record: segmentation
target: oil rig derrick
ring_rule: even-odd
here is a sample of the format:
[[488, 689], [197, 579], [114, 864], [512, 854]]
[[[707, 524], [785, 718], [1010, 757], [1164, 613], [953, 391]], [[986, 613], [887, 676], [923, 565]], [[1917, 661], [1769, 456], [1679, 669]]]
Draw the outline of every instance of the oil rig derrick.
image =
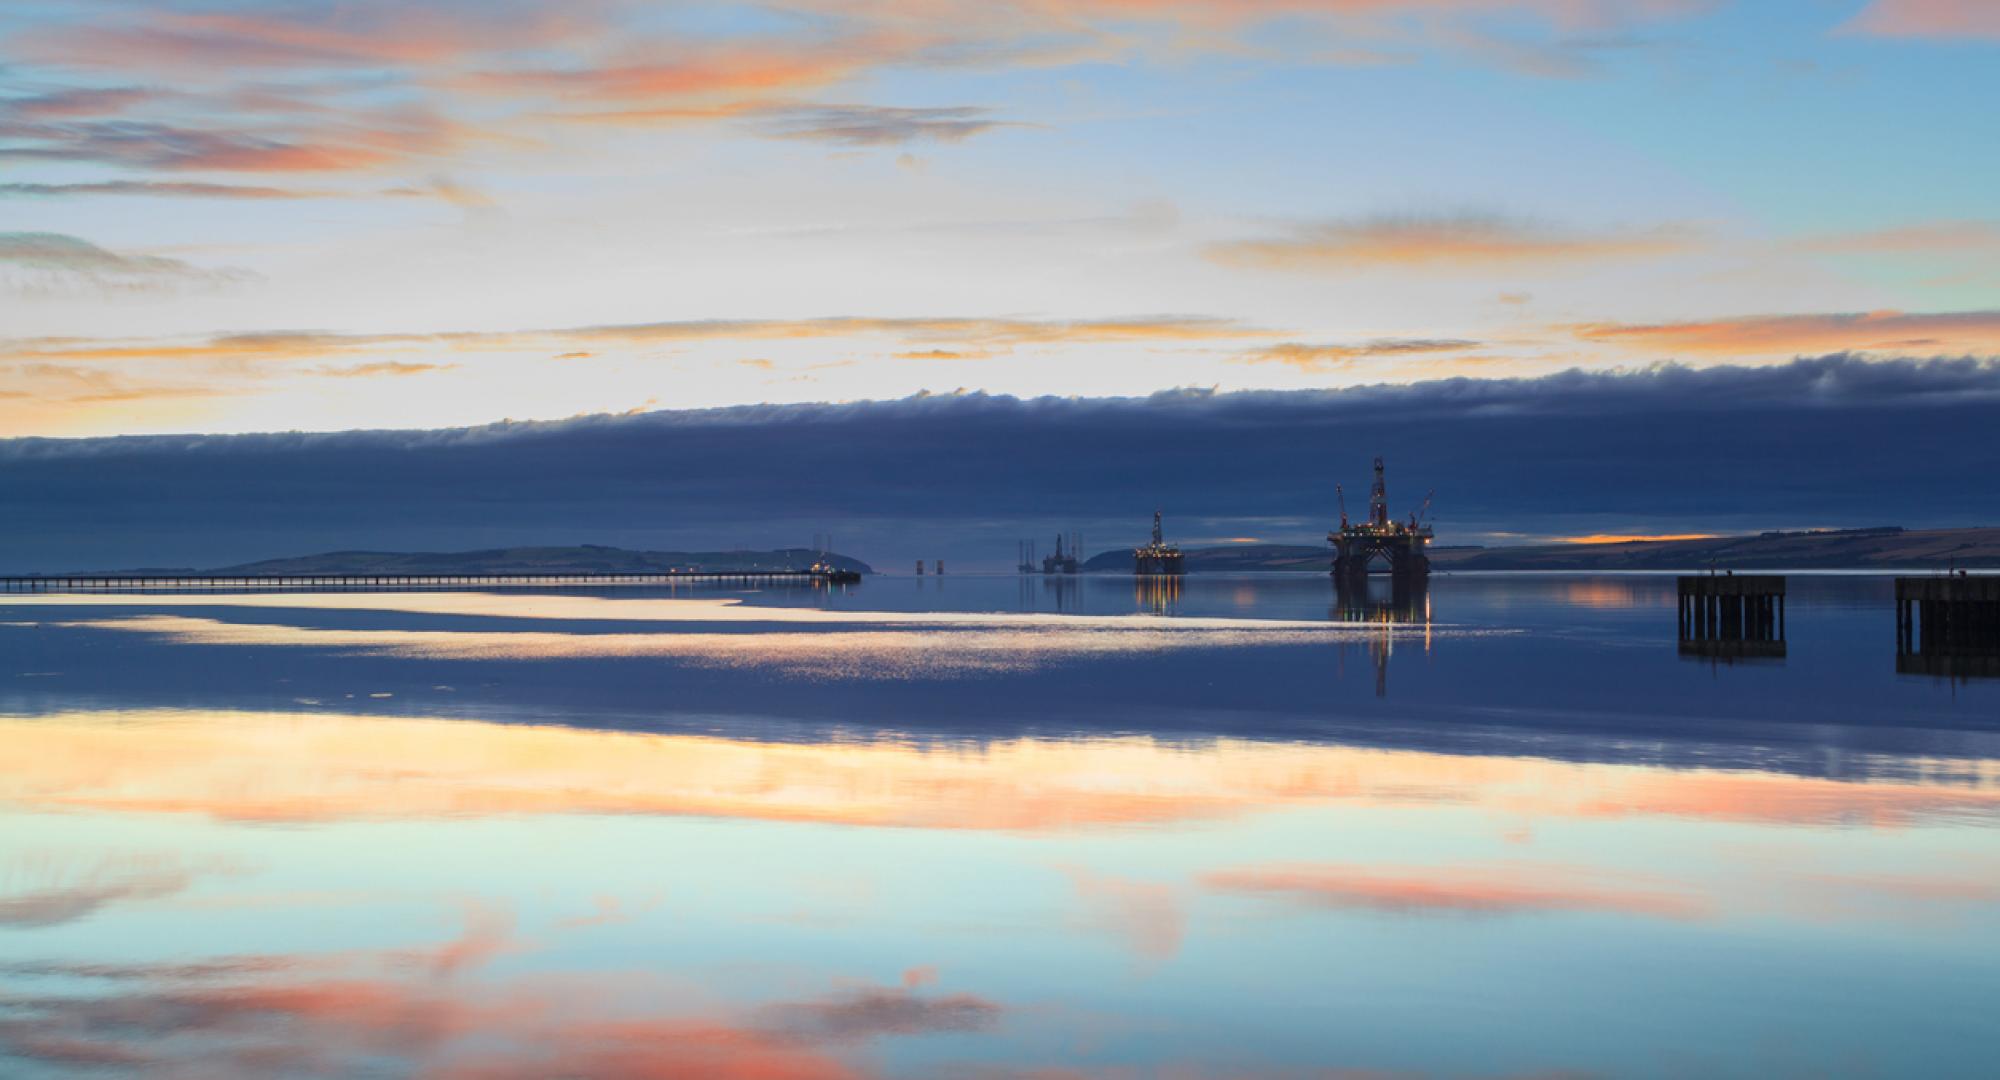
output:
[[1184, 573], [1184, 557], [1178, 546], [1165, 543], [1163, 537], [1162, 512], [1155, 510], [1150, 544], [1134, 550], [1136, 576], [1178, 576]]
[[1430, 503], [1427, 497], [1423, 509], [1401, 522], [1390, 518], [1386, 493], [1384, 461], [1379, 456], [1374, 459], [1374, 479], [1369, 501], [1368, 519], [1361, 524], [1350, 523], [1345, 510], [1344, 495], [1337, 486], [1341, 504], [1339, 529], [1327, 535], [1336, 552], [1331, 575], [1340, 589], [1365, 589], [1369, 567], [1378, 557], [1386, 562], [1394, 586], [1399, 589], [1425, 584], [1430, 569], [1426, 549], [1433, 537], [1433, 529], [1421, 520]]
[[1065, 535], [1058, 533], [1055, 539], [1055, 554], [1041, 558], [1040, 571], [1045, 575], [1066, 574], [1075, 574], [1079, 572], [1082, 543], [1080, 533], [1071, 533], [1068, 538], [1069, 546], [1065, 552]]

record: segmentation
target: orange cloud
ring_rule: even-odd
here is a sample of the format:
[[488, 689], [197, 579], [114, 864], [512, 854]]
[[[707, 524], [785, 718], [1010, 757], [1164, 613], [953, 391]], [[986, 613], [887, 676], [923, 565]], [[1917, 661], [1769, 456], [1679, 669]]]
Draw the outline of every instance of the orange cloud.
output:
[[1684, 534], [1595, 534], [1555, 538], [1557, 542], [1584, 545], [1712, 539], [1719, 534], [1695, 533]]
[[340, 378], [401, 377], [455, 369], [458, 364], [442, 364], [384, 361], [345, 367], [324, 367], [311, 370], [311, 374], [326, 377]]
[[[440, 352], [503, 351], [554, 352], [560, 360], [586, 358], [607, 345], [639, 346], [667, 342], [723, 341], [885, 337], [908, 343], [949, 343], [951, 347], [902, 351], [906, 357], [971, 359], [1007, 346], [1144, 342], [1192, 342], [1255, 339], [1272, 333], [1234, 320], [1193, 316], [1069, 320], [957, 317], [886, 318], [857, 316], [783, 320], [697, 320], [499, 332], [446, 331], [431, 333], [348, 334], [297, 332], [224, 333], [201, 339], [142, 340], [69, 338], [0, 339], [0, 361], [222, 361], [269, 364], [352, 355], [433, 355]], [[384, 367], [369, 374], [396, 373]]]
[[1226, 265], [1290, 272], [1346, 273], [1366, 268], [1443, 269], [1462, 267], [1488, 270], [1498, 266], [1543, 264], [1656, 255], [1688, 247], [1691, 237], [1683, 231], [1662, 228], [1641, 232], [1581, 232], [1498, 215], [1463, 214], [1455, 215], [1380, 217], [1300, 225], [1284, 237], [1219, 244], [1208, 249], [1209, 258]]
[[2000, 40], [2000, 9], [1987, 0], [1875, 0], [1842, 27], [1848, 31], [1882, 36], [1935, 38], [1953, 40], [1970, 37]]
[[1372, 909], [1401, 912], [1448, 912], [1470, 914], [1509, 914], [1558, 911], [1603, 911], [1660, 918], [1685, 919], [1708, 914], [1707, 901], [1658, 883], [1601, 882], [1576, 868], [1516, 866], [1476, 867], [1382, 867], [1329, 864], [1291, 864], [1217, 871], [1201, 876], [1202, 885], [1217, 891], [1284, 898], [1311, 907]]
[[1982, 252], [2000, 250], [2000, 225], [1987, 221], [1967, 220], [1925, 223], [1871, 231], [1829, 235], [1802, 240], [1795, 246], [1801, 251], [1824, 254], [1914, 254], [1933, 255]]
[[1243, 364], [1281, 364], [1311, 373], [1346, 370], [1367, 359], [1449, 352], [1480, 347], [1480, 342], [1457, 339], [1378, 339], [1358, 344], [1308, 344], [1291, 342], [1281, 343], [1231, 358], [1231, 362]]
[[2000, 354], [2000, 311], [1912, 314], [1890, 310], [1864, 313], [1780, 315], [1661, 324], [1588, 323], [1564, 328], [1580, 340], [1677, 354], [1786, 355], [1848, 351], [1910, 351]]
[[905, 58], [928, 41], [889, 33], [872, 33], [838, 39], [812, 41], [775, 39], [746, 43], [660, 46], [628, 45], [622, 51], [622, 59], [604, 64], [485, 70], [458, 79], [460, 88], [482, 94], [546, 99], [569, 111], [558, 115], [597, 121], [649, 121], [723, 118], [771, 103], [772, 99], [841, 82], [879, 65]]

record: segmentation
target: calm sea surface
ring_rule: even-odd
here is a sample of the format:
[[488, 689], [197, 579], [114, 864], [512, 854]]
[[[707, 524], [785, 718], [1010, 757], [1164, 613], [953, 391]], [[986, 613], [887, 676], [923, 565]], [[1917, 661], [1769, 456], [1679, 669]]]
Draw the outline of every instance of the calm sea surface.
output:
[[0, 1077], [826, 1078], [1995, 1077], [2000, 1064], [2000, 684], [1982, 659], [1898, 666], [1889, 578], [1793, 575], [1783, 648], [1682, 649], [1670, 576], [1442, 575], [1423, 598], [1340, 604], [1319, 575], [1192, 576], [1175, 588], [1123, 578], [881, 577], [844, 590], [662, 589], [0, 597]]

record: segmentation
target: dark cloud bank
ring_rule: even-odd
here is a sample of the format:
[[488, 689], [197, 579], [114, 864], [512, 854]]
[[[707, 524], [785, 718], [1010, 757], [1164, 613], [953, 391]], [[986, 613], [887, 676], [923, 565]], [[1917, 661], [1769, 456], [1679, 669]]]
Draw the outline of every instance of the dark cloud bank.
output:
[[1407, 508], [1434, 486], [1441, 542], [1499, 533], [1724, 530], [1879, 524], [1968, 525], [2000, 522], [2000, 361], [1960, 359], [1867, 362], [1839, 354], [1770, 368], [1660, 368], [1637, 374], [1566, 373], [1532, 380], [1456, 380], [1340, 391], [1220, 394], [1179, 390], [1145, 398], [1078, 400], [953, 395], [845, 405], [761, 406], [427, 431], [0, 440], [0, 569], [37, 571], [136, 565], [212, 565], [338, 548], [439, 549], [589, 542], [648, 548], [779, 547], [831, 530], [840, 549], [892, 569], [922, 555], [967, 567], [1011, 564], [1014, 537], [1082, 527], [1094, 551], [1140, 540], [1155, 506], [1167, 510], [1170, 533], [1191, 543], [1232, 535], [1301, 542], [1325, 531], [1337, 479], [1360, 502], [1372, 454], [1388, 456], [1394, 503]]

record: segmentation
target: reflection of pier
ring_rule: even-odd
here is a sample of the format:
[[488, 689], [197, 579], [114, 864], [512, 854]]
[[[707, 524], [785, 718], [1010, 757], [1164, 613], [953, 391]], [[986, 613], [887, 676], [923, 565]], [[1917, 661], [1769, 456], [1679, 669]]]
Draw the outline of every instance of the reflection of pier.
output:
[[1976, 577], [1961, 575], [1896, 579], [1897, 642], [1897, 672], [1955, 678], [2000, 677], [2000, 577], [1986, 576]]
[[1678, 577], [1679, 627], [1679, 653], [1683, 656], [1727, 662], [1780, 659], [1786, 657], [1786, 579], [1780, 575], [1755, 575], [1712, 574]]

